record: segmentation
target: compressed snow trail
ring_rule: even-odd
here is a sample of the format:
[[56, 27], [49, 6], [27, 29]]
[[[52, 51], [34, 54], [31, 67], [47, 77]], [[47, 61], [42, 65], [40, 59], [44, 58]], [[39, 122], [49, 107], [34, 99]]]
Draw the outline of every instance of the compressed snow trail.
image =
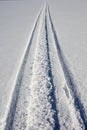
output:
[[8, 114], [6, 122], [5, 129], [3, 130], [87, 130], [87, 122], [86, 113], [84, 109], [84, 107], [81, 101], [79, 96], [77, 87], [73, 79], [73, 75], [71, 75], [71, 71], [70, 71], [62, 51], [58, 41], [57, 35], [52, 21], [48, 5], [40, 12], [40, 13], [35, 23], [30, 40], [27, 46], [25, 51], [20, 69], [19, 69], [16, 81], [12, 95]]

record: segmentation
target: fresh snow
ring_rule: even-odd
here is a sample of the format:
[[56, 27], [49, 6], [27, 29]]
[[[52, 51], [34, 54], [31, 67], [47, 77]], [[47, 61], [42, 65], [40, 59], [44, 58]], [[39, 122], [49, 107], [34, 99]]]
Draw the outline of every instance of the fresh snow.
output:
[[[50, 9], [49, 8], [48, 4], [41, 8], [40, 12], [38, 14], [32, 29], [31, 33], [23, 53], [22, 48], [24, 46], [23, 44], [21, 48], [19, 53], [22, 52], [21, 56], [18, 54], [20, 58], [16, 61], [17, 65], [15, 65], [12, 76], [6, 86], [6, 90], [1, 84], [0, 91], [1, 95], [0, 96], [0, 105], [1, 103], [0, 110], [0, 129], [3, 130], [87, 130], [87, 114], [86, 91], [86, 87], [84, 87], [83, 82], [80, 85], [79, 81], [81, 77], [78, 76], [76, 71], [75, 64], [73, 62], [73, 55], [71, 58], [71, 51], [67, 52], [67, 45], [61, 44], [61, 40], [59, 39], [56, 30], [58, 26], [56, 22], [54, 26], [53, 22], [58, 19], [51, 17], [50, 8], [52, 13], [52, 14], [55, 12], [56, 8], [53, 11], [54, 3], [49, 2]], [[14, 62], [17, 54], [14, 54]], [[60, 26], [59, 28], [60, 32], [61, 32]], [[82, 78], [80, 82], [84, 79]], [[86, 78], [85, 80], [84, 82], [86, 82]], [[73, 63], [72, 65], [69, 64]], [[60, 4], [61, 6], [61, 1]]]

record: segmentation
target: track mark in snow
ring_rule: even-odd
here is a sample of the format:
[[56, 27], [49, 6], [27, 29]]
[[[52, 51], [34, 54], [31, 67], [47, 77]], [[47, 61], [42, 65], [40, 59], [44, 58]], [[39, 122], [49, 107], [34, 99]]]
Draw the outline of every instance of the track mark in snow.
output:
[[[60, 129], [59, 121], [57, 116], [58, 116], [58, 111], [56, 106], [55, 88], [56, 86], [54, 86], [54, 82], [53, 82], [53, 75], [52, 75], [52, 70], [51, 70], [51, 61], [50, 61], [50, 55], [49, 55], [49, 52], [50, 50], [49, 50], [49, 39], [48, 39], [48, 35], [49, 33], [48, 33], [48, 29], [47, 29], [47, 17], [45, 16], [45, 31], [46, 31], [47, 51], [48, 52], [48, 65], [50, 69], [49, 69], [48, 75], [50, 77], [50, 83], [51, 83], [51, 85], [53, 86], [50, 95], [52, 97], [53, 101], [51, 103], [52, 104], [52, 108], [55, 111], [54, 119], [55, 119], [55, 127], [54, 130], [57, 130], [58, 129], [59, 130]], [[47, 11], [47, 10], [46, 10]], [[47, 12], [46, 13], [47, 13]]]
[[72, 103], [72, 107], [76, 107], [75, 108], [74, 114], [76, 114], [79, 124], [81, 124], [82, 129], [83, 129], [87, 130], [87, 119], [85, 110], [83, 105], [79, 97], [79, 96], [78, 92], [77, 87], [74, 81], [73, 76], [68, 66], [62, 51], [58, 41], [57, 35], [53, 24], [49, 9], [49, 8], [48, 6], [49, 17], [52, 29], [52, 30], [54, 37], [55, 43], [57, 50], [58, 56], [60, 60], [61, 66], [65, 77], [66, 83], [67, 88], [66, 86], [65, 91], [65, 92], [67, 96], [68, 101], [69, 99], [69, 95], [71, 98], [70, 100], [72, 100], [71, 103]]
[[16, 110], [16, 108], [18, 100], [21, 87], [21, 84], [24, 72], [25, 68], [25, 67], [29, 53], [30, 48], [32, 43], [33, 37], [34, 37], [36, 28], [42, 12], [42, 10], [41, 10], [39, 15], [38, 16], [34, 26], [33, 29], [29, 42], [24, 55], [22, 63], [20, 67], [20, 68], [17, 78], [15, 85], [14, 91], [13, 92], [11, 101], [9, 111], [7, 116], [5, 130], [12, 130], [14, 119], [15, 114]]
[[29, 117], [28, 121], [29, 127], [28, 125], [28, 130], [47, 130], [60, 130], [59, 122], [57, 117], [58, 113], [56, 106], [55, 88], [53, 81], [53, 77], [52, 75], [50, 59], [49, 52], [48, 35], [47, 22], [46, 9], [43, 13], [42, 19], [38, 35], [37, 46], [34, 65], [33, 66], [33, 74], [31, 83], [30, 88], [30, 94], [29, 111]]
[[[48, 6], [45, 7], [40, 13], [37, 19], [32, 32], [29, 43], [26, 48], [26, 50], [23, 56], [23, 60], [18, 74], [16, 80], [13, 93], [12, 94], [9, 111], [7, 117], [5, 129], [6, 130], [57, 130], [70, 128], [73, 130], [86, 130], [87, 128], [87, 119], [84, 107], [79, 97], [79, 96], [76, 84], [75, 84], [73, 76], [70, 71], [62, 51], [58, 41], [57, 35], [53, 24]], [[60, 65], [60, 67], [62, 71], [58, 71], [63, 73], [65, 83], [64, 85], [66, 86], [60, 86], [62, 91], [61, 90], [60, 92], [60, 96], [57, 95], [55, 91], [60, 88], [59, 87], [54, 80], [53, 75], [58, 79], [54, 71], [53, 72], [54, 68], [51, 68], [54, 66], [52, 61], [53, 55], [50, 54], [52, 43], [54, 47], [55, 45], [53, 52], [56, 52], [56, 56], [59, 60], [58, 61]], [[66, 111], [65, 115], [61, 114], [60, 117], [61, 118], [65, 117], [70, 119], [69, 125], [71, 125], [71, 127], [67, 126], [68, 123], [64, 124], [63, 123], [63, 121], [60, 125], [60, 120], [62, 121], [64, 120], [59, 119], [58, 115], [60, 114], [60, 108], [58, 103], [57, 100], [59, 97], [59, 101], [63, 101], [60, 105], [63, 104], [62, 108], [65, 113], [64, 109], [65, 109], [69, 109], [70, 115], [69, 115], [67, 110]], [[30, 75], [31, 71], [27, 70], [29, 64], [29, 68], [31, 65], [29, 60], [32, 45], [34, 49], [33, 42], [36, 30], [38, 30], [38, 36], [35, 44], [36, 44], [33, 55], [34, 59], [32, 66], [32, 75], [31, 73]], [[64, 99], [60, 99], [62, 98], [62, 92], [64, 97], [64, 93], [66, 98], [66, 103], [64, 104]], [[53, 36], [52, 41], [51, 45], [49, 40], [51, 36]], [[61, 127], [61, 124], [65, 126], [66, 127]], [[30, 80], [28, 76], [28, 74], [30, 76]], [[70, 124], [72, 119], [72, 125]], [[53, 61], [56, 63], [58, 62]], [[31, 62], [33, 61], [32, 59]]]

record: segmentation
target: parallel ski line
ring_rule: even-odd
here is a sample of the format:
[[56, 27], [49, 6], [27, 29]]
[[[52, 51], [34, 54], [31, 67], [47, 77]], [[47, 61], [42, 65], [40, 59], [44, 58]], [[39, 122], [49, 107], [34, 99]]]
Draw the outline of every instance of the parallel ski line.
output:
[[25, 49], [25, 51], [20, 64], [19, 69], [16, 76], [15, 82], [13, 88], [14, 86], [14, 89], [12, 93], [12, 96], [10, 100], [11, 100], [11, 102], [9, 106], [9, 111], [7, 116], [6, 123], [4, 130], [12, 130], [12, 127], [14, 119], [16, 108], [17, 103], [18, 99], [18, 96], [20, 91], [21, 83], [25, 67], [29, 53], [29, 52], [32, 42], [35, 32], [36, 28], [42, 12], [42, 8], [39, 14], [36, 19], [36, 21], [33, 27], [31, 35], [29, 39], [29, 41]]
[[[48, 9], [49, 17], [52, 29], [52, 30], [54, 37], [55, 43], [57, 50], [58, 55], [62, 69], [64, 74], [67, 85], [71, 95], [72, 96], [74, 101], [74, 105], [77, 111], [79, 111], [80, 115], [84, 125], [85, 129], [86, 130], [87, 128], [87, 119], [85, 110], [83, 105], [78, 95], [77, 88], [77, 87], [74, 81], [73, 76], [65, 60], [63, 53], [59, 44], [56, 32], [54, 27], [50, 13], [49, 8]], [[81, 123], [80, 121], [79, 123]]]
[[48, 34], [47, 20], [47, 8], [46, 6], [46, 10], [45, 14], [46, 12], [45, 17], [45, 25], [46, 37], [47, 45], [48, 59], [48, 65], [50, 69], [48, 74], [50, 78], [50, 81], [53, 87], [52, 88], [52, 92], [51, 90], [50, 96], [52, 97], [53, 101], [52, 103], [51, 101], [52, 107], [52, 108], [55, 112], [54, 118], [55, 122], [55, 125], [54, 130], [60, 130], [60, 126], [58, 116], [58, 112], [56, 104], [57, 103], [56, 100], [55, 92], [55, 88], [53, 80], [53, 76], [51, 68], [51, 64], [49, 52], [49, 43], [48, 36], [49, 32]]
[[53, 81], [52, 71], [51, 68], [51, 64], [49, 52], [49, 44], [48, 37], [49, 33], [48, 31], [47, 24], [46, 7], [44, 11], [43, 10], [43, 15], [41, 21], [39, 30], [38, 34], [36, 50], [35, 54], [35, 58], [33, 66], [33, 71], [32, 78], [30, 86], [30, 100], [28, 110], [29, 110], [28, 117], [28, 125], [29, 125], [27, 129], [30, 130], [48, 130], [46, 129], [53, 130], [60, 130], [60, 127], [58, 117], [57, 118], [58, 112], [56, 106], [55, 88]]

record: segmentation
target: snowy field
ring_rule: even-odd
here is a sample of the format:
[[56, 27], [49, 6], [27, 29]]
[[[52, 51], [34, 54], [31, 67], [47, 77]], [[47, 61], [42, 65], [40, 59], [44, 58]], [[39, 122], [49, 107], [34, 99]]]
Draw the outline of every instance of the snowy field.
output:
[[41, 0], [27, 0], [25, 1], [0, 1], [0, 130], [87, 130], [87, 86], [86, 88], [87, 80], [87, 23], [87, 4], [86, 0], [81, 1], [81, 0], [66, 1], [62, 0], [48, 0], [48, 4]]

